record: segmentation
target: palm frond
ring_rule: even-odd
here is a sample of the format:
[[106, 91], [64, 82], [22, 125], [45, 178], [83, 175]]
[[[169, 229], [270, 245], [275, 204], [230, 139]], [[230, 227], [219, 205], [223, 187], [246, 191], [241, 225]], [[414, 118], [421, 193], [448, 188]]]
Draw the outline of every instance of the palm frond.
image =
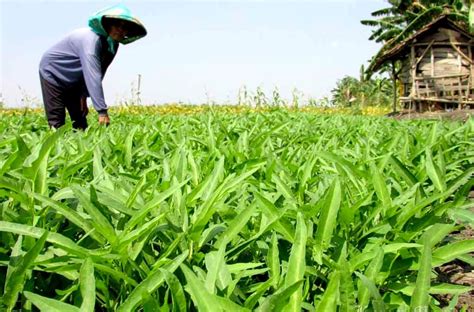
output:
[[379, 21], [373, 20], [362, 20], [360, 21], [362, 25], [375, 27], [380, 25]]
[[374, 17], [385, 16], [390, 15], [395, 13], [395, 10], [391, 7], [387, 8], [384, 8], [373, 12], [370, 14]]

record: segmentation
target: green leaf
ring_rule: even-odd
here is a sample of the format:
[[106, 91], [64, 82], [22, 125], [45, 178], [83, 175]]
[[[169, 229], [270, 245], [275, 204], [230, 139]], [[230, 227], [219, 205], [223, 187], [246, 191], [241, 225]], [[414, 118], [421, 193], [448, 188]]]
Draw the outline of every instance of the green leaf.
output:
[[291, 188], [277, 175], [275, 174], [271, 176], [273, 181], [276, 185], [277, 190], [288, 200], [294, 200], [294, 196], [292, 191]]
[[446, 184], [444, 176], [440, 171], [439, 167], [435, 164], [432, 158], [432, 153], [430, 148], [426, 148], [426, 160], [425, 164], [427, 173], [434, 185], [440, 192], [444, 192], [446, 189]]
[[100, 243], [102, 244], [106, 243], [104, 237], [94, 231], [93, 233], [94, 227], [78, 213], [74, 210], [70, 208], [66, 205], [60, 202], [53, 200], [48, 197], [39, 194], [31, 193], [32, 196], [44, 205], [52, 208], [67, 219], [80, 228], [84, 230], [85, 233], [90, 233], [90, 236]]
[[174, 311], [187, 311], [187, 304], [185, 295], [182, 287], [177, 277], [173, 274], [166, 270], [159, 268], [161, 269], [158, 269], [163, 275], [167, 284], [168, 284], [170, 290], [172, 295]]
[[103, 237], [107, 238], [109, 242], [113, 245], [115, 245], [117, 241], [115, 230], [108, 220], [103, 214], [94, 204], [91, 200], [86, 191], [80, 187], [76, 185], [70, 185], [71, 188], [75, 195], [78, 199], [82, 206], [87, 212], [91, 216], [92, 222], [96, 229]]
[[303, 280], [300, 280], [286, 287], [280, 289], [276, 292], [270, 296], [266, 297], [263, 301], [255, 311], [260, 312], [268, 311], [269, 312], [277, 311], [281, 311], [283, 306], [286, 306], [288, 300], [295, 292], [300, 291], [301, 287], [303, 283]]
[[129, 167], [131, 166], [132, 162], [133, 142], [134, 136], [138, 129], [136, 125], [131, 131], [129, 131], [126, 137], [124, 145], [124, 156], [125, 164]]
[[[200, 248], [209, 242], [213, 239], [219, 234], [226, 231], [227, 227], [225, 225], [221, 224], [215, 224], [211, 225], [202, 232], [202, 235], [198, 245], [199, 249]], [[217, 241], [215, 244], [217, 246], [221, 245]], [[222, 236], [218, 239], [222, 240]]]
[[215, 166], [212, 172], [207, 176], [205, 180], [198, 185], [199, 186], [192, 191], [189, 195], [187, 199], [188, 203], [191, 203], [200, 198], [204, 200], [209, 199], [210, 197], [217, 187], [219, 182], [222, 178], [224, 171], [224, 157], [221, 157]]
[[[76, 244], [68, 238], [60, 234], [50, 232], [47, 237], [47, 241], [58, 246], [64, 250], [81, 257], [85, 257], [89, 255], [101, 255], [105, 253], [102, 251], [95, 251], [86, 249]], [[7, 232], [22, 235], [24, 235], [36, 238], [40, 238], [46, 231], [42, 229], [36, 227], [15, 223], [3, 221], [0, 221], [0, 232]]]
[[365, 288], [369, 290], [370, 296], [372, 299], [372, 303], [374, 311], [378, 311], [383, 312], [385, 311], [385, 305], [383, 300], [375, 284], [372, 280], [368, 278], [364, 275], [358, 272], [354, 272], [359, 278]]
[[176, 184], [172, 186], [165, 191], [161, 193], [156, 196], [145, 205], [145, 207], [135, 213], [125, 226], [125, 232], [131, 231], [133, 227], [134, 227], [144, 220], [148, 214], [160, 204], [173, 194], [185, 184], [188, 182], [184, 180], [184, 182]]
[[220, 306], [219, 302], [213, 294], [208, 291], [203, 282], [199, 280], [196, 276], [185, 264], [181, 265], [181, 269], [185, 276], [187, 283], [186, 287], [186, 291], [190, 294], [194, 303], [199, 311], [224, 311]]
[[[128, 312], [135, 311], [136, 307], [143, 301], [143, 294], [149, 294], [153, 292], [160, 286], [161, 286], [166, 279], [159, 267], [157, 269], [149, 273], [147, 277], [137, 286], [122, 304], [118, 307], [117, 312]], [[187, 250], [167, 264], [162, 269], [172, 273], [176, 270], [187, 257], [189, 252]]]
[[[383, 263], [384, 255], [384, 251], [382, 248], [378, 248], [375, 256], [367, 267], [364, 275], [360, 275], [361, 280], [358, 284], [358, 294], [359, 304], [362, 309], [366, 308], [369, 302], [369, 299], [371, 295], [374, 300], [379, 300], [379, 294], [378, 296], [373, 293], [373, 287], [375, 287], [375, 280], [382, 267]], [[375, 295], [375, 299], [373, 296]]]
[[[474, 287], [455, 284], [440, 283], [442, 284], [431, 285], [429, 292], [431, 294], [438, 294], [445, 295], [447, 294], [458, 295], [466, 293], [474, 289]], [[391, 286], [390, 287], [394, 292], [399, 292], [407, 296], [412, 297], [416, 286], [413, 282], [412, 284]]]
[[119, 250], [124, 248], [129, 244], [149, 233], [155, 230], [157, 226], [162, 220], [165, 216], [165, 214], [162, 214], [158, 216], [145, 223], [141, 226], [130, 232], [122, 232], [120, 236], [118, 238], [119, 243], [118, 246]]
[[85, 259], [80, 271], [80, 278], [79, 276], [80, 284], [80, 289], [83, 300], [81, 307], [81, 311], [87, 312], [91, 312], [95, 311], [96, 288], [95, 281], [94, 270], [94, 266], [92, 261], [89, 257]]
[[470, 210], [466, 209], [458, 208], [459, 209], [453, 208], [455, 209], [449, 209], [448, 214], [453, 221], [459, 222], [459, 221], [467, 223], [471, 228], [474, 228], [474, 212]]
[[474, 287], [470, 286], [466, 286], [462, 285], [454, 284], [441, 283], [436, 285], [431, 285], [429, 292], [431, 294], [449, 294], [458, 295], [466, 293], [473, 290], [474, 288]]
[[46, 138], [42, 143], [39, 153], [37, 157], [33, 162], [30, 167], [25, 168], [25, 175], [34, 181], [34, 192], [41, 194], [45, 194], [47, 189], [47, 183], [48, 171], [47, 173], [48, 158], [51, 150], [58, 139], [63, 133], [65, 129], [60, 129], [48, 136]]
[[26, 291], [25, 290], [24, 294], [26, 298], [30, 301], [38, 308], [42, 311], [47, 312], [80, 312], [81, 309], [69, 304], [53, 299], [45, 297]]
[[19, 293], [23, 290], [27, 271], [31, 266], [42, 250], [48, 236], [48, 232], [45, 231], [38, 240], [33, 246], [25, 255], [21, 256], [20, 260], [15, 264], [14, 264], [10, 258], [10, 267], [13, 268], [8, 278], [5, 283], [5, 288], [3, 298], [3, 304], [7, 306], [7, 311], [11, 311], [15, 306]]
[[[306, 266], [306, 252], [307, 230], [304, 218], [302, 213], [298, 212], [297, 217], [295, 240], [293, 245], [288, 263], [288, 268], [285, 280], [285, 286], [288, 287], [298, 281], [303, 280]], [[302, 302], [302, 290], [297, 290], [292, 295], [288, 304], [284, 310], [287, 311], [300, 311]]]
[[272, 234], [271, 244], [267, 255], [267, 264], [270, 270], [270, 277], [272, 280], [272, 284], [274, 288], [275, 290], [276, 288], [277, 290], [280, 279], [280, 264], [278, 242], [277, 234], [274, 231]]
[[465, 240], [454, 242], [439, 248], [434, 251], [432, 255], [433, 263], [432, 261], [432, 266], [435, 267], [439, 266], [443, 264], [451, 261], [455, 259], [459, 256], [474, 252], [474, 239], [469, 240]]
[[420, 261], [420, 265], [417, 276], [415, 289], [412, 296], [410, 304], [410, 308], [414, 310], [423, 310], [428, 309], [430, 296], [429, 295], [429, 291], [431, 283], [431, 262], [432, 258], [431, 247], [431, 241], [429, 236], [425, 235], [423, 242], [424, 247], [422, 252]]
[[434, 193], [433, 195], [423, 199], [418, 203], [407, 207], [398, 215], [397, 220], [397, 226], [400, 230], [404, 226], [406, 222], [424, 208], [436, 201], [447, 197], [456, 191], [459, 187], [463, 186], [466, 182], [470, 180], [474, 171], [474, 166], [470, 167], [449, 183], [446, 191], [441, 193], [439, 192]]
[[248, 222], [252, 215], [255, 213], [256, 209], [255, 205], [249, 205], [241, 212], [234, 218], [225, 231], [216, 242], [214, 246], [216, 249], [220, 249], [221, 245], [225, 245], [234, 240], [239, 234], [244, 227]]
[[215, 294], [216, 288], [216, 284], [219, 274], [221, 270], [225, 264], [224, 256], [225, 252], [225, 245], [223, 244], [217, 251], [213, 251], [206, 254], [205, 258], [205, 262], [207, 270], [208, 271], [206, 276], [205, 285], [210, 294]]
[[132, 193], [131, 192], [127, 200], [126, 205], [127, 208], [132, 208], [138, 195], [142, 190], [146, 183], [147, 178], [146, 177], [144, 174], [135, 187], [135, 188]]
[[273, 228], [279, 233], [286, 239], [291, 242], [295, 241], [294, 240], [294, 232], [291, 225], [286, 218], [283, 218], [285, 211], [284, 209], [279, 209], [271, 202], [260, 193], [258, 191], [254, 193], [259, 204], [259, 208], [262, 212], [264, 214], [271, 220], [271, 223], [274, 223]]
[[315, 311], [337, 311], [337, 298], [339, 297], [340, 273], [337, 271], [335, 271], [330, 275], [329, 282], [321, 300], [317, 306]]
[[383, 211], [387, 211], [392, 205], [392, 203], [389, 191], [387, 187], [387, 184], [382, 174], [377, 167], [378, 166], [372, 165], [371, 167], [372, 175], [372, 179], [376, 194], [382, 203], [383, 207]]
[[386, 253], [397, 253], [402, 249], [416, 248], [420, 248], [424, 245], [421, 244], [413, 243], [389, 243], [391, 244], [384, 245], [383, 248], [383, 252]]
[[396, 157], [392, 155], [390, 157], [390, 161], [391, 163], [394, 167], [397, 173], [404, 178], [404, 180], [409, 186], [413, 186], [418, 183], [418, 180], [402, 162]]
[[338, 178], [336, 178], [329, 189], [323, 206], [321, 212], [316, 232], [315, 239], [316, 259], [318, 263], [322, 263], [322, 254], [329, 245], [334, 231], [337, 223], [337, 219], [338, 213], [340, 207], [341, 199], [341, 186]]
[[109, 176], [107, 172], [104, 168], [102, 162], [102, 151], [100, 145], [97, 145], [94, 150], [93, 157], [93, 173], [94, 181], [103, 181], [106, 186], [112, 187], [112, 183], [111, 182]]
[[25, 160], [31, 152], [25, 142], [20, 135], [16, 135], [16, 141], [18, 149], [16, 153], [14, 154], [12, 158], [12, 162], [7, 165], [7, 163], [4, 165], [0, 171], [0, 175], [2, 175], [9, 170], [17, 169], [22, 167]]
[[418, 242], [419, 244], [423, 244], [423, 241], [425, 236], [429, 237], [429, 242], [431, 247], [433, 247], [444, 239], [449, 233], [453, 232], [456, 228], [456, 226], [449, 224], [442, 224], [436, 223], [438, 224], [434, 224], [428, 228]]
[[342, 312], [351, 312], [356, 305], [354, 283], [352, 279], [352, 272], [350, 266], [347, 261], [347, 243], [344, 243], [343, 247], [341, 248], [341, 252], [337, 264], [340, 272], [339, 299], [340, 305], [339, 310]]

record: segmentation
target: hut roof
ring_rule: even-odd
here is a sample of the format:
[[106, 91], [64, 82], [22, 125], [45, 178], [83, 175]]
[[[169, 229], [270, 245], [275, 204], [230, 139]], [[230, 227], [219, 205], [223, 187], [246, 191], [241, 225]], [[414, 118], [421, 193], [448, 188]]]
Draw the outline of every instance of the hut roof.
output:
[[403, 57], [412, 42], [418, 38], [434, 29], [444, 26], [448, 27], [472, 39], [474, 36], [470, 34], [466, 27], [450, 19], [446, 14], [443, 14], [431, 22], [427, 24], [410, 36], [394, 46], [393, 47], [390, 41], [382, 48], [369, 67], [369, 71], [374, 72], [378, 70], [386, 61]]

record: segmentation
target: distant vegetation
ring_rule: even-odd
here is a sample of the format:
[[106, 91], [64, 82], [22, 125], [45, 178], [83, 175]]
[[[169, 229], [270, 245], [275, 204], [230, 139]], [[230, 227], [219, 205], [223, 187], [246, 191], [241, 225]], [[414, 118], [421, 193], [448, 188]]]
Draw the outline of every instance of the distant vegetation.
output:
[[474, 16], [474, 12], [470, 15], [469, 13], [473, 7], [470, 1], [455, 0], [435, 1], [388, 0], [388, 6], [371, 13], [372, 19], [361, 20], [362, 24], [374, 28], [369, 39], [383, 45], [379, 52], [373, 56], [366, 69], [362, 66], [360, 77], [347, 76], [340, 79], [332, 91], [331, 105], [338, 107], [349, 107], [356, 111], [368, 106], [391, 108], [393, 111], [397, 110], [397, 103], [396, 99], [399, 89], [397, 80], [393, 74], [398, 71], [399, 64], [386, 64], [380, 69], [381, 75], [373, 77], [372, 64], [379, 54], [400, 42], [442, 14], [448, 15], [451, 19], [467, 25], [473, 24], [471, 20]]

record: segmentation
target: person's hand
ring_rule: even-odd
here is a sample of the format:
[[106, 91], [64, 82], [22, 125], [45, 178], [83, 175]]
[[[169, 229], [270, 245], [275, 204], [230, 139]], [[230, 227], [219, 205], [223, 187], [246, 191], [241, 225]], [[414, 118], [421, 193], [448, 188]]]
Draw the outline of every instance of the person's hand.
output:
[[99, 115], [99, 117], [98, 121], [100, 125], [104, 125], [108, 126], [110, 123], [110, 119], [108, 115]]
[[87, 104], [87, 98], [83, 96], [80, 99], [81, 111], [84, 117], [86, 117], [88, 115], [89, 111]]

